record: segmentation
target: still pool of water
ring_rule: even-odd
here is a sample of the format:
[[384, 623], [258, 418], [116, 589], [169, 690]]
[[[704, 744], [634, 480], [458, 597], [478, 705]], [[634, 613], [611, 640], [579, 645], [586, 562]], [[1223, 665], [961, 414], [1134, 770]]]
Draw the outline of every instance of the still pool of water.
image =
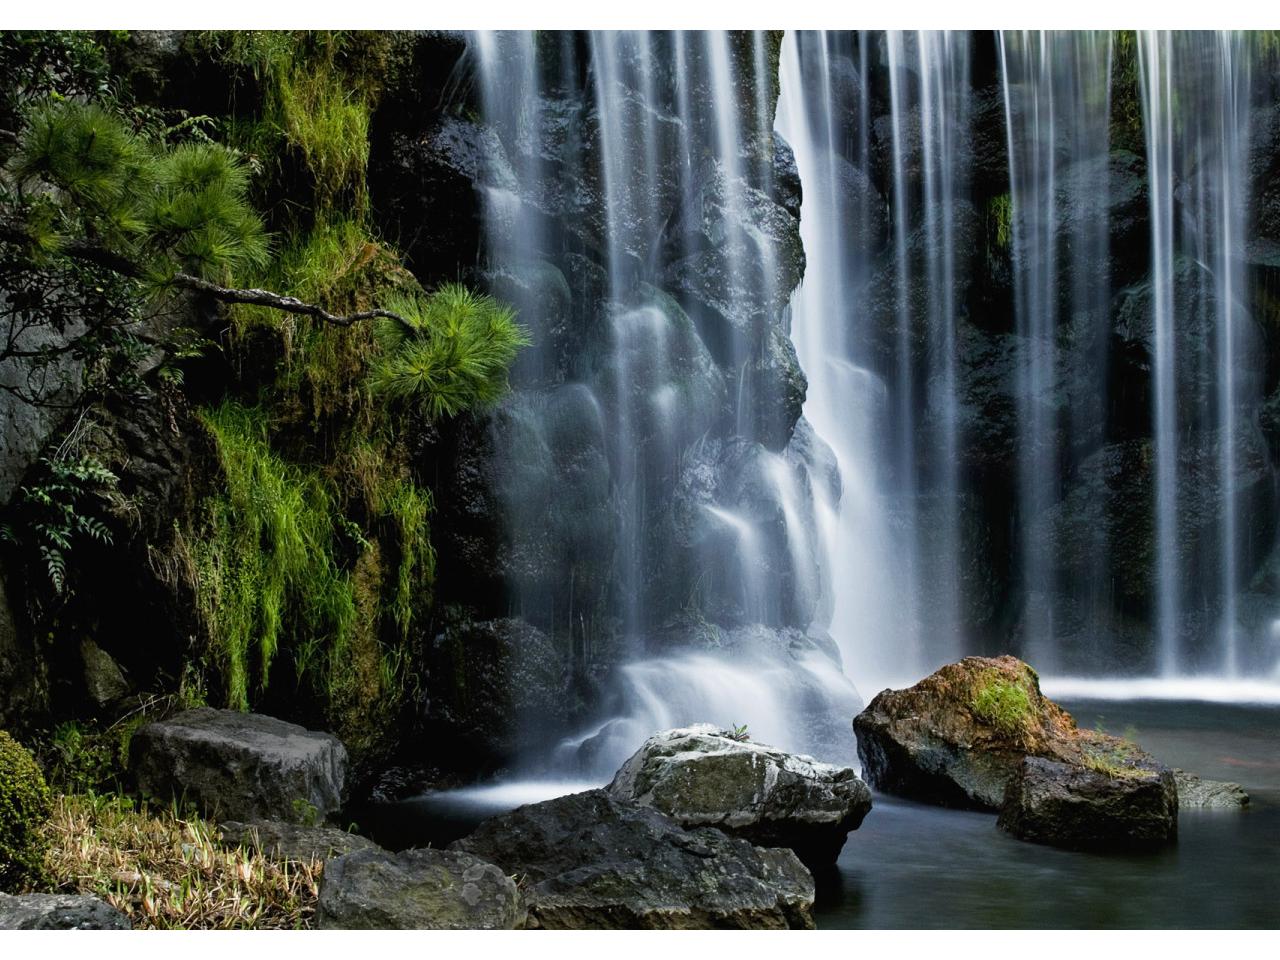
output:
[[[1240, 781], [1253, 799], [1245, 811], [1183, 811], [1176, 846], [1150, 853], [1103, 854], [1071, 852], [1020, 842], [996, 829], [994, 815], [937, 808], [876, 794], [872, 811], [848, 841], [836, 866], [818, 877], [817, 924], [824, 928], [1280, 928], [1280, 707], [1172, 701], [1063, 700], [1080, 724], [1131, 736], [1164, 762], [1213, 778]], [[590, 788], [595, 784], [530, 781], [441, 793], [378, 808], [367, 822], [377, 840], [389, 846], [443, 845], [469, 832], [485, 818], [518, 805]]]

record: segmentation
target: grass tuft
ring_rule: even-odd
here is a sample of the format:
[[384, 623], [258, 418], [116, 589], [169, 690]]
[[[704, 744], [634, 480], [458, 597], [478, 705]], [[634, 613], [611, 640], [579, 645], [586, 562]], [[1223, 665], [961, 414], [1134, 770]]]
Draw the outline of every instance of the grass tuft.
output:
[[50, 847], [46, 864], [59, 892], [95, 894], [129, 916], [136, 929], [301, 929], [311, 925], [323, 864], [315, 860], [303, 862], [274, 859], [248, 848], [225, 849], [219, 845], [214, 824], [194, 816], [180, 816], [175, 810], [154, 812], [121, 796], [87, 794], [58, 796], [46, 832]]
[[991, 677], [984, 680], [978, 687], [970, 703], [971, 710], [978, 719], [988, 724], [1004, 735], [1012, 737], [1026, 736], [1033, 714], [1030, 697], [1026, 689], [1020, 684], [997, 677]]

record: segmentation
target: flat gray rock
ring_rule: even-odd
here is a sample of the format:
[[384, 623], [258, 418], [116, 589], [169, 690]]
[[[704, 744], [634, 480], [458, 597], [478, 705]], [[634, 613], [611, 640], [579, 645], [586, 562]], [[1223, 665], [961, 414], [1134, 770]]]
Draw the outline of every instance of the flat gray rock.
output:
[[219, 825], [219, 839], [223, 846], [256, 848], [269, 857], [297, 861], [327, 860], [363, 850], [378, 850], [378, 846], [368, 838], [332, 827], [308, 826], [275, 821], [260, 821], [252, 823], [225, 821]]
[[329, 861], [325, 866], [316, 913], [316, 924], [319, 929], [516, 929], [524, 924], [524, 912], [516, 884], [496, 866], [466, 853], [433, 849], [412, 849], [396, 854], [378, 849], [361, 851]]
[[814, 880], [795, 854], [787, 849], [761, 848], [711, 828], [686, 830], [671, 818], [651, 808], [613, 799], [606, 790], [598, 789], [521, 807], [483, 822], [473, 834], [449, 846], [497, 864], [504, 873], [518, 877], [528, 912], [527, 927], [551, 929], [766, 929], [813, 928]]
[[871, 807], [871, 793], [852, 768], [839, 767], [754, 742], [736, 740], [712, 725], [703, 724], [659, 733], [649, 738], [618, 772], [607, 789], [613, 797], [653, 807], [688, 827], [714, 827], [759, 846], [791, 848], [811, 868], [835, 862], [849, 832], [857, 828]]
[[1183, 809], [1239, 809], [1249, 804], [1250, 800], [1248, 793], [1238, 783], [1204, 779], [1197, 775], [1175, 768], [1173, 771], [1177, 786], [1179, 807]]
[[98, 898], [90, 895], [34, 894], [15, 896], [0, 893], [0, 930], [130, 930], [131, 923], [125, 914]]
[[348, 753], [336, 737], [263, 715], [200, 707], [143, 727], [134, 735], [130, 750], [131, 769], [139, 794], [166, 804], [175, 798], [193, 802], [208, 816], [219, 820], [316, 822], [342, 806]]

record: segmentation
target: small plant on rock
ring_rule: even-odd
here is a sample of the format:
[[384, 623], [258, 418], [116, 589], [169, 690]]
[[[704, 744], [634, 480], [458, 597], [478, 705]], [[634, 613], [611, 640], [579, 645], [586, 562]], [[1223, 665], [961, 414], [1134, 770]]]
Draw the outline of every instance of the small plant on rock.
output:
[[1002, 734], [1011, 737], [1025, 736], [1032, 716], [1032, 706], [1027, 690], [1018, 683], [992, 676], [979, 685], [970, 703], [970, 709], [979, 720], [993, 727]]
[[746, 742], [750, 740], [750, 736], [748, 732], [748, 725], [744, 724], [743, 725], [731, 724], [729, 729], [723, 732], [723, 735], [732, 740], [738, 742]]

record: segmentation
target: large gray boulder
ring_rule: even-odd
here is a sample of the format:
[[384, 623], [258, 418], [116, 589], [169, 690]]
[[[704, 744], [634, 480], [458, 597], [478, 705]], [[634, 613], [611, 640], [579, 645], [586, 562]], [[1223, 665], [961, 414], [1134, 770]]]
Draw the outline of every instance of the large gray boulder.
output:
[[1101, 770], [1027, 756], [1008, 786], [997, 825], [1022, 840], [1072, 848], [1117, 848], [1155, 846], [1173, 841], [1177, 836], [1178, 793], [1172, 770], [1156, 766], [1127, 767], [1122, 770]]
[[210, 817], [243, 821], [276, 820], [307, 823], [322, 819], [342, 805], [348, 753], [336, 737], [263, 715], [200, 707], [143, 727], [133, 737], [130, 750], [131, 771], [140, 794], [167, 804], [172, 798], [193, 802]]
[[524, 913], [515, 883], [493, 864], [462, 852], [412, 848], [396, 855], [382, 850], [363, 850], [326, 863], [316, 911], [316, 924], [319, 929], [515, 929], [523, 925]]
[[327, 826], [312, 826], [274, 821], [261, 821], [250, 823], [224, 821], [218, 825], [219, 842], [225, 846], [255, 849], [272, 858], [299, 861], [326, 860], [365, 850], [379, 850], [377, 844], [363, 836]]
[[98, 898], [90, 895], [34, 894], [15, 896], [0, 893], [0, 930], [131, 930], [131, 923], [125, 914]]
[[834, 766], [758, 743], [738, 741], [712, 725], [702, 724], [663, 732], [649, 738], [621, 768], [607, 789], [612, 797], [655, 808], [688, 827], [714, 827], [763, 847], [790, 847], [810, 869], [835, 862], [849, 832], [857, 828], [871, 807], [870, 791], [851, 768]]
[[660, 929], [764, 929], [813, 928], [814, 880], [791, 850], [756, 848], [746, 841], [709, 828], [687, 830], [657, 810], [615, 800], [606, 790], [593, 790], [522, 807], [484, 822], [474, 833], [449, 847], [496, 862], [504, 872], [521, 877], [530, 927], [554, 929], [627, 928]]

